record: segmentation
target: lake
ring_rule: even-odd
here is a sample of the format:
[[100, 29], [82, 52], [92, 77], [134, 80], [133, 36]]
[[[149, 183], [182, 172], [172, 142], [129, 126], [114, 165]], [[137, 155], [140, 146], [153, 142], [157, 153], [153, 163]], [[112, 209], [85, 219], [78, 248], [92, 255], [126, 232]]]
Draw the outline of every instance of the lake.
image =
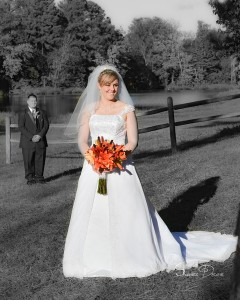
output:
[[[139, 93], [132, 93], [131, 95], [133, 100], [136, 107], [153, 108], [166, 106], [168, 96], [170, 96], [173, 98], [174, 104], [178, 104], [196, 101], [215, 97], [219, 95], [219, 91], [211, 90], [192, 90], [170, 91], [158, 90], [160, 91], [151, 91]], [[69, 95], [58, 94], [54, 95], [42, 95], [38, 97], [39, 106], [47, 111], [49, 116], [55, 116], [70, 113], [72, 112], [79, 98], [79, 95]], [[0, 111], [18, 112], [26, 107], [26, 100], [23, 96], [15, 95], [10, 97], [10, 99], [0, 99]]]

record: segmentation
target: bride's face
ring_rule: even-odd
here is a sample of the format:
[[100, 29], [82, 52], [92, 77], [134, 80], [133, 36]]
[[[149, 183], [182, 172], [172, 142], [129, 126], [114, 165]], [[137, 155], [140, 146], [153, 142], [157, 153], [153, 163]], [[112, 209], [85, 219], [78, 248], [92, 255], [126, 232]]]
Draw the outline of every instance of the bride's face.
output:
[[101, 85], [99, 85], [100, 92], [103, 99], [111, 101], [115, 99], [116, 95], [117, 95], [118, 89], [119, 84], [118, 79], [113, 80], [115, 81], [109, 82], [105, 82]]

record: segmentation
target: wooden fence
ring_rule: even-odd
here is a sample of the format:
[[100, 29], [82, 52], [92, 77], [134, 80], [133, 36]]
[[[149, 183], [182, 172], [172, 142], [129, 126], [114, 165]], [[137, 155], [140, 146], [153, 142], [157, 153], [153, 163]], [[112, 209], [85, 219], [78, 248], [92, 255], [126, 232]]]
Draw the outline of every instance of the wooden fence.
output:
[[[139, 134], [145, 133], [170, 127], [170, 136], [172, 153], [175, 153], [177, 151], [176, 132], [175, 127], [190, 124], [228, 118], [240, 116], [240, 112], [236, 112], [228, 114], [222, 115], [217, 115], [206, 117], [191, 119], [175, 122], [174, 110], [178, 110], [202, 105], [212, 104], [213, 103], [236, 99], [240, 98], [240, 94], [236, 94], [234, 95], [226, 96], [192, 102], [188, 103], [173, 105], [173, 99], [170, 97], [167, 98], [167, 107], [155, 109], [137, 113], [137, 118], [140, 118], [142, 116], [152, 115], [168, 111], [169, 122], [145, 128], [139, 129]], [[5, 124], [6, 142], [6, 164], [11, 164], [11, 143], [17, 143], [20, 141], [11, 138], [11, 128], [18, 128], [18, 124], [11, 124], [10, 116], [6, 116]], [[47, 144], [62, 144], [77, 143], [73, 140], [50, 140]], [[67, 124], [50, 124], [50, 128], [65, 128]]]

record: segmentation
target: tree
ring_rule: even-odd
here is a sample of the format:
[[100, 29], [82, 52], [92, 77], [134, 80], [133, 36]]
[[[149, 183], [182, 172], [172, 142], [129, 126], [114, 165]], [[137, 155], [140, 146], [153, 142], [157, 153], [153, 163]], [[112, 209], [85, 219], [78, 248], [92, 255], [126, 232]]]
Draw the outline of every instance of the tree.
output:
[[180, 34], [175, 26], [169, 23], [165, 27], [160, 30], [157, 37], [153, 47], [153, 57], [152, 68], [155, 74], [158, 75], [161, 80], [164, 81], [166, 87], [169, 84], [174, 84], [177, 78], [182, 71], [181, 50], [181, 43]]
[[4, 60], [2, 66], [3, 66], [4, 74], [12, 79], [23, 69], [23, 65], [32, 55], [33, 51], [32, 47], [28, 44], [20, 44], [22, 45], [12, 46], [5, 46], [3, 50], [0, 52], [4, 53]]
[[106, 59], [108, 49], [117, 41], [122, 38], [121, 32], [116, 31], [109, 18], [105, 14], [101, 7], [94, 2], [83, 0], [64, 0], [59, 4], [59, 8], [64, 15], [67, 21], [67, 26], [64, 34], [70, 37], [69, 44], [71, 48], [71, 51], [68, 62], [68, 74], [71, 74], [72, 79], [76, 84], [81, 85], [85, 84], [91, 68], [96, 66], [96, 60], [100, 57]]
[[225, 36], [226, 34], [225, 44], [230, 54], [233, 54], [240, 53], [240, 25], [239, 21], [240, 9], [240, 4], [239, 0], [227, 0], [223, 1], [215, 0], [210, 0], [209, 3], [212, 6], [214, 14], [216, 14], [218, 17], [217, 23], [223, 25], [225, 30], [224, 29]]
[[62, 36], [65, 28], [66, 21], [57, 8], [55, 4], [54, 0], [19, 0], [18, 5], [18, 9], [21, 14], [22, 38], [27, 42], [34, 46], [43, 56], [47, 54], [60, 45], [62, 40]]
[[[132, 23], [129, 28], [129, 32], [127, 36], [128, 40], [132, 45], [132, 50], [136, 55], [140, 55], [143, 59], [146, 66], [148, 66], [151, 62], [152, 50], [156, 34], [157, 34], [158, 29], [155, 25], [157, 22], [157, 17], [154, 22], [152, 19], [148, 18], [140, 18], [138, 19], [134, 19]], [[162, 22], [160, 19], [158, 21]]]
[[65, 36], [62, 45], [60, 48], [53, 51], [49, 57], [50, 73], [48, 79], [55, 88], [64, 84], [65, 81], [68, 80], [67, 65], [70, 57], [70, 53], [71, 51], [69, 43], [70, 43], [70, 37], [66, 35]]
[[181, 86], [186, 87], [186, 86], [190, 87], [194, 86], [194, 82], [195, 72], [194, 68], [192, 64], [192, 56], [185, 52], [181, 52], [181, 59], [180, 57], [181, 63], [181, 73], [180, 73], [176, 83]]
[[16, 43], [16, 38], [18, 35], [18, 28], [20, 23], [20, 19], [16, 9], [16, 1], [12, 0], [8, 1], [2, 0], [0, 3], [1, 16], [0, 31], [0, 74], [1, 78], [7, 79], [13, 84], [19, 77], [23, 75], [25, 68], [33, 54], [33, 49], [30, 44], [26, 43]]
[[179, 38], [180, 35], [175, 25], [156, 17], [154, 18], [143, 18], [135, 19], [131, 25], [127, 36], [133, 52], [137, 56], [141, 56], [145, 64], [155, 75], [159, 77], [160, 81], [166, 85], [170, 82], [174, 82], [178, 72], [181, 68], [181, 64], [179, 52], [180, 39]]
[[196, 36], [194, 40], [191, 44], [186, 51], [193, 56], [192, 57], [191, 63], [195, 72], [194, 81], [195, 84], [201, 84], [209, 82], [211, 75], [209, 74], [218, 73], [221, 68], [220, 59], [218, 56], [211, 37], [212, 31], [209, 25], [199, 20], [198, 24], [198, 28]]
[[21, 26], [19, 30], [22, 40], [31, 44], [34, 49], [34, 56], [31, 62], [31, 72], [28, 72], [27, 76], [34, 76], [35, 83], [41, 84], [45, 84], [45, 78], [49, 76], [50, 71], [50, 67], [48, 63], [50, 54], [61, 46], [64, 31], [66, 23], [66, 21], [60, 10], [56, 6], [54, 0], [18, 0], [18, 11], [21, 17]]
[[231, 77], [231, 82], [234, 83], [238, 82], [240, 79], [240, 25], [239, 21], [240, 9], [240, 2], [237, 0], [226, 0], [222, 2], [215, 0], [210, 0], [209, 3], [212, 7], [214, 12], [218, 17], [217, 23], [224, 26], [224, 31], [225, 36], [224, 45], [227, 52], [231, 55], [230, 59]]

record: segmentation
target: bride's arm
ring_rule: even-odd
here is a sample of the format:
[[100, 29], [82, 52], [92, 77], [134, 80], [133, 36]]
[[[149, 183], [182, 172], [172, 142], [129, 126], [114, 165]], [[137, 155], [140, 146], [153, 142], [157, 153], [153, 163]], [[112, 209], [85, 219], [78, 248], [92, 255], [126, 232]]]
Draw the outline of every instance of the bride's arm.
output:
[[[88, 140], [90, 131], [89, 126], [89, 114], [84, 114], [86, 115], [83, 115], [81, 123], [78, 134], [78, 144], [80, 151], [84, 158], [86, 158], [85, 155], [88, 149], [89, 149]], [[96, 171], [92, 165], [93, 169], [93, 171], [99, 174], [100, 174], [97, 170]], [[89, 162], [87, 158], [88, 163], [93, 164]]]
[[89, 149], [88, 141], [89, 135], [89, 116], [90, 115], [86, 114], [82, 117], [82, 119], [78, 134], [78, 143], [79, 149], [82, 155], [85, 157], [85, 154], [88, 149]]
[[138, 129], [136, 117], [134, 111], [130, 112], [125, 116], [127, 117], [126, 121], [127, 137], [128, 143], [125, 145], [124, 150], [132, 151], [137, 147], [138, 141]]

